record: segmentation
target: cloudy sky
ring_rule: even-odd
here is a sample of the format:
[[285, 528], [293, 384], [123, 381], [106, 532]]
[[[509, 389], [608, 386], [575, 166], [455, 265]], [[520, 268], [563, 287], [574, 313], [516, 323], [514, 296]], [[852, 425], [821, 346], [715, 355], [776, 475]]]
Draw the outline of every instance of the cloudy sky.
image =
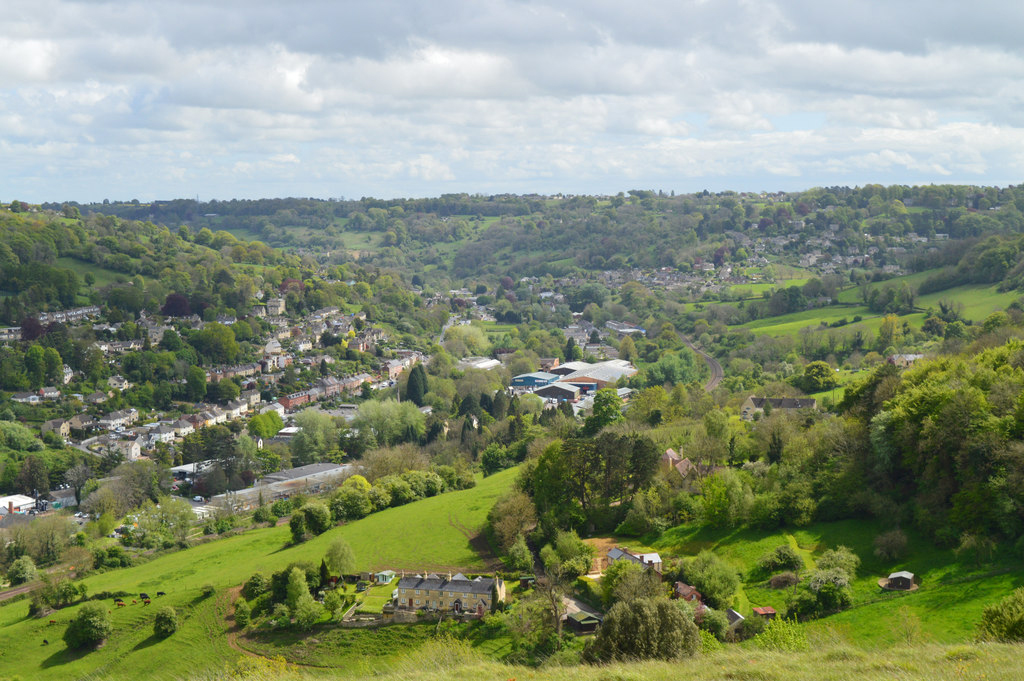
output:
[[448, 192], [612, 193], [633, 188], [673, 190], [767, 190], [879, 183], [1017, 184], [1024, 175], [1024, 4], [1006, 1], [886, 0], [840, 3], [817, 0], [513, 1], [472, 0], [173, 0], [6, 0], [0, 44], [0, 199], [33, 201], [176, 198], [432, 196]]

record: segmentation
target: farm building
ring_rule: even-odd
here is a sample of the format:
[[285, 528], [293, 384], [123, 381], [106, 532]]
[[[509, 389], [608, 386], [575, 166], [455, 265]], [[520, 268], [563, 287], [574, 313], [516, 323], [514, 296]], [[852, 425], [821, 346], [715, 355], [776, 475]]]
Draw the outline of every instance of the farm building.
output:
[[914, 584], [914, 574], [908, 571], [898, 571], [890, 574], [886, 582], [886, 588], [894, 590], [909, 590], [913, 588]]
[[586, 634], [595, 632], [602, 621], [601, 616], [596, 614], [580, 610], [572, 613], [566, 616], [566, 622], [571, 629], [577, 634]]
[[777, 613], [773, 607], [769, 606], [764, 606], [760, 607], [753, 607], [752, 610], [755, 614], [760, 616], [768, 620], [775, 619]]

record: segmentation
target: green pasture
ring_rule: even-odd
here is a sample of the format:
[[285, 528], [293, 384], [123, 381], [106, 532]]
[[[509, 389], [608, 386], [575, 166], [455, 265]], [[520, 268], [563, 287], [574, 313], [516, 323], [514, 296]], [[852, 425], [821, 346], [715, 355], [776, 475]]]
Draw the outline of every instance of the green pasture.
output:
[[102, 287], [120, 281], [126, 281], [129, 277], [123, 273], [103, 268], [90, 262], [83, 261], [69, 256], [56, 258], [56, 265], [74, 271], [79, 277], [84, 279], [85, 273], [91, 273], [95, 278], [95, 286]]
[[[91, 595], [104, 591], [149, 592], [166, 591], [167, 595], [147, 607], [138, 604], [116, 609], [110, 601], [115, 630], [105, 647], [82, 656], [67, 652], [60, 636], [78, 606], [67, 608], [42, 619], [29, 618], [27, 600], [5, 604], [0, 609], [0, 679], [17, 674], [25, 678], [40, 678], [52, 667], [56, 678], [79, 678], [89, 673], [103, 679], [175, 679], [190, 676], [195, 671], [216, 668], [238, 657], [224, 638], [223, 616], [229, 604], [223, 599], [204, 599], [199, 595], [204, 584], [213, 584], [220, 592], [239, 585], [255, 571], [274, 572], [297, 560], [319, 563], [331, 541], [343, 536], [353, 548], [359, 569], [441, 569], [484, 570], [491, 561], [479, 533], [495, 500], [512, 486], [518, 471], [511, 469], [481, 480], [474, 489], [452, 492], [374, 514], [362, 520], [333, 529], [301, 545], [291, 545], [288, 525], [259, 529], [161, 556], [138, 566], [87, 576], [83, 581]], [[167, 641], [152, 640], [152, 623], [156, 606], [172, 605], [184, 615], [182, 628]]]
[[[927, 539], [907, 529], [909, 544], [905, 559], [894, 562], [883, 561], [873, 554], [873, 540], [889, 526], [865, 519], [813, 524], [803, 528], [771, 531], [750, 529], [718, 529], [702, 525], [685, 525], [670, 529], [649, 543], [661, 552], [663, 560], [668, 556], [692, 556], [707, 548], [729, 561], [740, 573], [742, 582], [733, 604], [743, 615], [750, 615], [750, 607], [770, 605], [780, 612], [785, 612], [788, 591], [770, 589], [767, 580], [769, 576], [757, 570], [758, 559], [779, 544], [790, 544], [801, 554], [808, 568], [823, 551], [841, 545], [849, 547], [861, 558], [861, 566], [852, 585], [853, 605], [849, 610], [806, 624], [810, 633], [840, 632], [844, 641], [861, 646], [887, 646], [906, 641], [901, 628], [913, 625], [924, 639], [938, 644], [971, 641], [984, 607], [998, 601], [1024, 583], [1024, 567], [1019, 558], [1005, 556], [993, 563], [977, 566], [959, 562], [952, 550], [937, 547]], [[910, 570], [920, 579], [920, 590], [910, 593], [885, 592], [877, 586], [878, 579], [898, 570]]]

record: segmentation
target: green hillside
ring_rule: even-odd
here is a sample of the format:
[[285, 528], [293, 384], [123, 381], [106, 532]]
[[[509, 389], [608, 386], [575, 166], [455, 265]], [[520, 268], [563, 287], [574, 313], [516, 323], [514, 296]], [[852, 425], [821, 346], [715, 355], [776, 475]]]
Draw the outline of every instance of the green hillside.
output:
[[[336, 537], [344, 537], [352, 546], [359, 568], [483, 570], [490, 562], [489, 553], [481, 554], [476, 548], [487, 546], [477, 538], [494, 500], [512, 486], [518, 471], [511, 469], [482, 480], [475, 488], [449, 493], [385, 511], [332, 530], [308, 542], [293, 547], [287, 525], [257, 530], [160, 557], [135, 567], [90, 576], [83, 580], [91, 594], [106, 591], [148, 592], [167, 591], [167, 596], [153, 601], [153, 606], [131, 605], [111, 609], [115, 629], [105, 647], [85, 655], [69, 654], [60, 638], [66, 624], [78, 607], [66, 608], [40, 620], [27, 616], [28, 603], [24, 600], [0, 606], [0, 678], [18, 674], [25, 678], [39, 678], [47, 668], [59, 666], [59, 678], [74, 678], [93, 673], [105, 679], [176, 679], [194, 672], [215, 670], [235, 659], [227, 638], [224, 618], [230, 601], [224, 596], [203, 599], [200, 592], [204, 584], [212, 584], [221, 592], [239, 585], [255, 571], [274, 572], [294, 561], [307, 560], [318, 564], [327, 547]], [[161, 642], [151, 637], [156, 606], [173, 605], [182, 616], [183, 626], [170, 638]]]

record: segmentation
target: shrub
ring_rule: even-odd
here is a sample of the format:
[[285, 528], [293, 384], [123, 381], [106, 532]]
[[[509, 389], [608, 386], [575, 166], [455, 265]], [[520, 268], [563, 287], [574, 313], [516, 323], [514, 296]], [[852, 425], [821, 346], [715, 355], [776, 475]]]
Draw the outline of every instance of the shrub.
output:
[[111, 633], [112, 627], [106, 605], [94, 602], [90, 602], [82, 606], [69, 623], [62, 638], [69, 648], [75, 649], [97, 645]]
[[729, 626], [728, 619], [724, 612], [706, 607], [695, 620], [700, 629], [707, 631], [719, 641], [724, 640]]
[[290, 624], [291, 612], [286, 604], [279, 603], [274, 606], [272, 613], [272, 621], [278, 626], [282, 626]]
[[803, 560], [794, 548], [788, 544], [782, 544], [763, 556], [759, 561], [758, 565], [760, 569], [767, 573], [773, 573], [782, 570], [799, 570], [804, 567]]
[[687, 582], [697, 588], [711, 607], [718, 608], [726, 607], [739, 585], [739, 576], [736, 570], [730, 565], [710, 551], [705, 550], [700, 552], [697, 557], [685, 563], [684, 572]]
[[247, 580], [242, 589], [242, 594], [245, 599], [252, 600], [256, 598], [260, 595], [270, 590], [271, 586], [270, 580], [260, 572], [256, 572]]
[[264, 505], [257, 508], [253, 515], [253, 519], [255, 522], [276, 523], [278, 516], [273, 511], [272, 507]]
[[591, 652], [594, 659], [603, 661], [649, 659], [673, 660], [694, 655], [700, 646], [700, 639], [696, 627], [679, 608], [666, 599], [655, 599], [642, 598], [627, 602], [619, 602], [609, 610], [595, 639]]
[[799, 583], [800, 579], [796, 573], [787, 571], [773, 576], [769, 579], [769, 583], [772, 589], [782, 589], [791, 587]]
[[893, 561], [901, 559], [905, 555], [908, 541], [906, 534], [902, 530], [894, 529], [881, 534], [876, 537], [874, 541], [874, 554], [881, 559], [886, 560]]
[[327, 611], [332, 619], [336, 616], [337, 612], [342, 608], [343, 599], [341, 594], [335, 590], [331, 590], [325, 595], [324, 602], [324, 607]]
[[245, 599], [240, 599], [236, 602], [234, 616], [236, 625], [241, 628], [245, 628], [249, 623], [251, 615], [251, 608]]
[[847, 575], [848, 581], [855, 577], [860, 564], [860, 558], [851, 550], [845, 546], [839, 546], [834, 549], [825, 551], [816, 562], [819, 571], [839, 570]]
[[287, 499], [282, 499], [274, 502], [271, 506], [271, 512], [278, 518], [284, 517], [290, 514], [293, 508], [293, 504], [291, 500]]
[[166, 638], [177, 631], [179, 624], [176, 612], [173, 607], [168, 606], [158, 609], [154, 622], [154, 634], [160, 638]]
[[987, 640], [1003, 642], [1024, 642], [1024, 588], [1018, 588], [1011, 594], [998, 603], [985, 608], [978, 626], [979, 636], [982, 640]]
[[12, 586], [25, 583], [37, 579], [37, 572], [36, 567], [31, 557], [26, 555], [18, 558], [13, 562], [8, 570], [7, 576]]
[[368, 492], [360, 487], [345, 485], [331, 498], [330, 505], [331, 513], [335, 521], [350, 520], [356, 520], [367, 516], [375, 509]]
[[202, 597], [206, 598], [210, 597], [214, 595], [216, 591], [215, 587], [211, 584], [205, 584], [201, 589], [201, 593]]
[[805, 630], [794, 620], [777, 618], [769, 622], [764, 631], [754, 638], [755, 643], [760, 647], [767, 650], [789, 652], [807, 650], [809, 646]]
[[531, 569], [533, 565], [533, 556], [528, 547], [524, 537], [520, 534], [509, 549], [506, 558], [506, 562], [510, 570], [517, 571], [527, 571]]
[[304, 517], [306, 530], [311, 534], [318, 535], [323, 533], [330, 529], [333, 525], [331, 513], [327, 505], [319, 501], [311, 501], [302, 507], [301, 512]]
[[300, 511], [296, 511], [290, 516], [289, 525], [292, 537], [292, 541], [295, 543], [300, 543], [306, 539], [306, 526], [304, 514]]
[[321, 607], [312, 597], [308, 592], [302, 594], [299, 598], [294, 611], [295, 619], [295, 624], [301, 629], [306, 631], [310, 630], [319, 619], [321, 615]]

